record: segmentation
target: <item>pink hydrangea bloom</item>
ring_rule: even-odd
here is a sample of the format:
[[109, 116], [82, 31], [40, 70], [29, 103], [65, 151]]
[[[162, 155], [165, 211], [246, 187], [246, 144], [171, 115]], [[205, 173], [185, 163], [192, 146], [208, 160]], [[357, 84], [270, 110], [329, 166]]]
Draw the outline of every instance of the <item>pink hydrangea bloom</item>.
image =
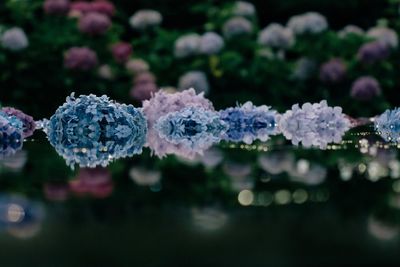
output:
[[71, 2], [70, 8], [71, 12], [80, 14], [81, 15], [86, 13], [90, 11], [91, 11], [91, 4], [89, 2], [81, 1]]
[[113, 45], [112, 44], [111, 50], [114, 58], [116, 62], [120, 63], [124, 63], [128, 60], [132, 53], [132, 45], [126, 42], [119, 42]]
[[34, 132], [36, 128], [36, 124], [33, 118], [33, 117], [30, 116], [17, 109], [10, 107], [4, 107], [0, 110], [3, 112], [9, 115], [11, 115], [17, 117], [23, 124], [23, 137], [26, 138], [32, 135]]
[[152, 94], [154, 94], [157, 90], [158, 89], [156, 84], [154, 83], [138, 83], [140, 84], [135, 84], [132, 88], [130, 92], [131, 97], [137, 100], [141, 101], [146, 100], [151, 98]]
[[185, 148], [179, 144], [174, 144], [167, 142], [163, 139], [160, 138], [157, 132], [154, 128], [156, 121], [162, 116], [167, 114], [167, 113], [179, 111], [186, 107], [201, 107], [208, 110], [214, 110], [212, 103], [208, 99], [204, 98], [204, 93], [196, 94], [195, 89], [190, 89], [171, 94], [161, 90], [154, 94], [151, 99], [143, 101], [143, 111], [147, 119], [148, 126], [147, 141], [146, 146], [150, 147], [152, 153], [159, 157], [163, 157], [169, 154], [173, 154], [187, 158], [192, 158], [196, 156], [196, 152]]
[[94, 68], [98, 64], [97, 53], [92, 50], [86, 47], [73, 47], [68, 50], [65, 54], [64, 59], [64, 64], [66, 68], [71, 69], [86, 71]]
[[78, 174], [76, 178], [69, 182], [70, 190], [75, 194], [79, 196], [88, 195], [98, 198], [103, 198], [107, 197], [112, 194], [113, 188], [113, 184], [111, 174], [108, 169], [100, 167], [90, 169], [92, 168], [84, 168], [80, 169]]
[[101, 35], [105, 33], [110, 27], [111, 25], [111, 21], [106, 15], [96, 12], [90, 12], [80, 17], [78, 25], [79, 30], [84, 33], [91, 35]]
[[70, 4], [69, 0], [46, 0], [43, 4], [43, 8], [46, 14], [55, 15], [63, 15], [67, 14], [70, 8]]
[[114, 15], [115, 11], [115, 7], [114, 4], [108, 1], [104, 0], [97, 0], [99, 1], [95, 1], [90, 4], [90, 11], [101, 13], [110, 17]]

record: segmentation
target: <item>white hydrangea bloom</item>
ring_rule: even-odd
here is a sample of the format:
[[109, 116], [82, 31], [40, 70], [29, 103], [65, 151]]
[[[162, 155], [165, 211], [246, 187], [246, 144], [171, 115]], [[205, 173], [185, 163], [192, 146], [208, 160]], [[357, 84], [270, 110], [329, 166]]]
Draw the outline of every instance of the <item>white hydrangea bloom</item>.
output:
[[325, 17], [322, 15], [316, 12], [309, 12], [302, 14], [291, 17], [288, 22], [287, 26], [297, 35], [305, 34], [307, 33], [312, 34], [316, 34], [322, 32], [328, 28], [328, 23]]
[[17, 27], [13, 27], [4, 32], [0, 39], [1, 43], [1, 45], [5, 48], [13, 51], [17, 51], [22, 50], [28, 47], [29, 43], [28, 39], [25, 33], [21, 28]]
[[281, 25], [276, 23], [272, 23], [265, 28], [259, 33], [258, 42], [260, 45], [269, 46], [275, 48], [277, 48], [286, 49], [290, 47], [294, 44], [295, 40], [294, 34], [290, 28], [286, 28]]
[[162, 21], [162, 16], [159, 11], [153, 10], [139, 10], [130, 17], [129, 22], [132, 28], [142, 30], [156, 26], [160, 25]]
[[398, 37], [397, 33], [393, 30], [389, 28], [378, 26], [379, 27], [374, 27], [368, 30], [367, 32], [367, 36], [371, 38], [375, 39], [392, 48], [397, 48], [398, 46]]
[[195, 33], [190, 33], [192, 34], [187, 34], [180, 37], [175, 41], [174, 49], [174, 53], [175, 57], [180, 58], [196, 55], [200, 53], [201, 37], [201, 36]]

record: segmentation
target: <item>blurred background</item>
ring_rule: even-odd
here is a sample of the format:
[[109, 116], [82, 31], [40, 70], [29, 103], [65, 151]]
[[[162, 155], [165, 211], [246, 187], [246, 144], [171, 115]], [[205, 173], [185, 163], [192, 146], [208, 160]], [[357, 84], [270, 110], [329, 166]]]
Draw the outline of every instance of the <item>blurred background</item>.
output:
[[[138, 156], [117, 161], [105, 168], [71, 170], [49, 144], [44, 133], [37, 131], [33, 137], [25, 141], [23, 150], [10, 157], [0, 159], [0, 259], [2, 266], [164, 266], [234, 266], [365, 265], [398, 266], [400, 242], [400, 164], [397, 145], [384, 144], [369, 125], [351, 130], [340, 144], [330, 146], [325, 150], [295, 148], [278, 135], [266, 143], [242, 144], [221, 143], [192, 160], [171, 156], [160, 159], [151, 155], [148, 149]], [[353, 117], [372, 117], [400, 104], [397, 94], [400, 89], [398, 38], [400, 27], [400, 0], [332, 0], [202, 1], [154, 0], [150, 1], [108, 0], [79, 1], [69, 0], [1, 0], [0, 5], [0, 105], [16, 107], [38, 120], [50, 117], [70, 93], [106, 95], [113, 99], [139, 107], [157, 91], [178, 92], [192, 87], [211, 101], [217, 111], [249, 100], [258, 105], [266, 104], [283, 113], [294, 104], [327, 100], [330, 106], [342, 106], [343, 112]]]

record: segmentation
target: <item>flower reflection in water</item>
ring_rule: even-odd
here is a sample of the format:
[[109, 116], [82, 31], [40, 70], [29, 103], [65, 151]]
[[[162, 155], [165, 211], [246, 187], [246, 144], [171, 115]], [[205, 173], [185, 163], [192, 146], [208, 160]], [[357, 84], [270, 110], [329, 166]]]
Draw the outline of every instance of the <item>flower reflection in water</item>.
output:
[[192, 219], [194, 226], [202, 230], [209, 231], [215, 231], [220, 229], [226, 225], [229, 219], [229, 217], [227, 213], [222, 210], [218, 208], [212, 207], [207, 207], [203, 208], [193, 208], [191, 211]]
[[137, 185], [142, 186], [153, 186], [159, 184], [161, 180], [161, 172], [153, 170], [148, 170], [144, 168], [140, 167], [134, 167], [130, 169], [129, 175], [130, 177]]
[[108, 169], [100, 167], [94, 168], [84, 168], [80, 169], [75, 179], [69, 182], [70, 189], [72, 193], [78, 196], [89, 196], [97, 198], [104, 198], [109, 197], [112, 193], [114, 188], [112, 179], [111, 174]]
[[41, 203], [28, 200], [28, 199], [22, 196], [16, 195], [0, 195], [0, 229], [3, 229], [12, 235], [19, 238], [29, 238], [35, 235], [40, 231], [42, 222], [44, 218], [45, 214], [45, 210]]
[[10, 156], [6, 157], [1, 157], [0, 155], [0, 169], [3, 168], [9, 171], [17, 172], [21, 171], [24, 167], [27, 161], [27, 152], [23, 150], [19, 150], [14, 154]]

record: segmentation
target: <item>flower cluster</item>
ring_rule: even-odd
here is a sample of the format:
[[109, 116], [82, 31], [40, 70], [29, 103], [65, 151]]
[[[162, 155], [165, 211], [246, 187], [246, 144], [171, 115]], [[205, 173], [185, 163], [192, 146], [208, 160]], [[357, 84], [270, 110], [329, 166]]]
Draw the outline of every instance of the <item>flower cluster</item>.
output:
[[174, 49], [174, 53], [175, 57], [179, 58], [183, 58], [191, 56], [200, 55], [210, 55], [219, 53], [223, 49], [224, 45], [224, 41], [221, 36], [214, 32], [206, 32], [201, 36], [195, 33], [186, 34], [178, 38], [175, 42]]
[[111, 50], [114, 60], [118, 63], [125, 63], [130, 57], [132, 53], [132, 45], [126, 42], [119, 42], [112, 45]]
[[132, 28], [140, 30], [144, 30], [160, 25], [162, 21], [162, 16], [158, 11], [154, 10], [139, 10], [134, 14], [130, 17], [129, 22]]
[[399, 42], [397, 33], [393, 30], [385, 27], [378, 26], [372, 28], [367, 31], [367, 37], [368, 37], [372, 38], [393, 49], [397, 48]]
[[141, 101], [145, 100], [150, 99], [151, 95], [156, 92], [158, 88], [157, 89], [156, 79], [154, 75], [152, 73], [148, 72], [140, 72], [135, 76], [134, 80], [134, 84], [130, 92], [131, 97], [137, 100]]
[[382, 114], [375, 119], [374, 124], [375, 129], [386, 141], [391, 142], [399, 143], [400, 141], [400, 108], [398, 108], [391, 110], [387, 110]]
[[291, 29], [296, 35], [307, 34], [316, 34], [325, 31], [328, 27], [328, 23], [325, 17], [322, 15], [318, 13], [314, 12], [308, 12], [303, 14], [294, 16], [290, 18], [287, 24], [287, 27]]
[[[159, 118], [171, 112], [176, 112], [182, 110], [187, 107], [196, 107], [211, 111], [214, 110], [211, 102], [205, 98], [204, 99], [203, 92], [197, 95], [194, 89], [189, 89], [181, 92], [173, 93], [168, 93], [161, 90], [154, 94], [152, 98], [143, 102], [143, 112], [146, 117], [148, 125], [147, 144], [156, 156], [161, 157], [175, 152], [179, 153], [180, 146], [170, 143], [159, 137], [158, 132], [154, 127]], [[186, 156], [186, 150], [182, 150], [182, 155]]]
[[86, 14], [91, 12], [95, 12], [103, 14], [109, 17], [113, 16], [115, 12], [115, 8], [113, 4], [110, 2], [106, 0], [96, 0], [91, 2], [83, 1], [75, 1], [71, 3], [70, 8], [70, 13], [69, 15], [73, 17], [79, 17]]
[[108, 16], [101, 13], [95, 12], [89, 12], [89, 13], [82, 15], [79, 20], [78, 27], [81, 32], [92, 36], [101, 35], [105, 34], [110, 27], [111, 25], [111, 21], [109, 17]]
[[95, 167], [99, 165], [106, 166], [111, 161], [115, 159], [130, 156], [141, 153], [147, 131], [147, 126], [146, 121], [141, 111], [130, 105], [121, 104], [111, 101], [106, 96], [98, 97], [92, 95], [75, 98], [73, 94], [68, 99], [65, 104], [58, 108], [55, 114], [45, 124], [45, 129], [49, 140], [59, 154], [64, 157], [68, 165], [72, 167], [76, 164], [82, 167]]
[[370, 64], [386, 59], [390, 54], [390, 47], [383, 43], [379, 41], [375, 41], [373, 42], [367, 43], [361, 46], [358, 51], [357, 55], [357, 59], [361, 62], [365, 64]]
[[21, 121], [15, 116], [7, 114], [0, 110], [0, 156], [8, 156], [13, 154], [17, 151], [21, 149], [23, 144], [23, 125]]
[[381, 94], [381, 89], [378, 81], [374, 78], [370, 76], [364, 76], [359, 78], [353, 83], [351, 91], [351, 97], [352, 97], [357, 100], [364, 101], [368, 101]]
[[261, 45], [279, 49], [285, 49], [289, 48], [294, 44], [295, 40], [294, 34], [290, 28], [285, 28], [285, 27], [281, 25], [276, 23], [272, 23], [265, 28], [259, 33], [258, 42]]
[[201, 154], [215, 143], [219, 142], [222, 134], [225, 130], [226, 126], [224, 122], [220, 120], [217, 112], [207, 110], [201, 107], [189, 107], [176, 112], [172, 112], [159, 118], [155, 124], [155, 128], [162, 139], [179, 147], [179, 151], [173, 154], [182, 155], [181, 151], [186, 149], [184, 155], [190, 155]]
[[34, 119], [30, 116], [17, 109], [10, 107], [3, 107], [0, 111], [8, 115], [9, 116], [13, 116], [20, 120], [22, 122], [23, 128], [23, 137], [26, 138], [32, 135], [35, 130], [36, 126]]
[[72, 193], [78, 196], [83, 196], [88, 195], [97, 198], [103, 198], [107, 197], [111, 195], [113, 191], [113, 183], [110, 171], [108, 169], [100, 167], [95, 168], [81, 168], [78, 173], [74, 180], [69, 181], [69, 187]]
[[243, 17], [239, 16], [237, 16], [231, 18], [225, 22], [222, 28], [222, 30], [223, 34], [226, 39], [230, 39], [238, 36], [247, 35], [251, 34], [253, 31], [253, 26], [251, 22], [247, 19]]
[[73, 47], [66, 51], [66, 52], [64, 56], [64, 66], [68, 69], [78, 70], [83, 71], [87, 71], [92, 69], [97, 66], [98, 62], [98, 60], [96, 52], [87, 47]]
[[238, 1], [234, 3], [232, 10], [232, 14], [236, 16], [251, 17], [255, 15], [256, 14], [256, 10], [254, 5], [252, 3], [244, 1]]
[[192, 88], [194, 88], [197, 93], [208, 93], [209, 89], [209, 85], [206, 74], [204, 72], [200, 71], [189, 71], [185, 73], [179, 78], [178, 85], [179, 90], [184, 90]]
[[346, 75], [346, 66], [342, 60], [337, 58], [334, 58], [323, 64], [320, 69], [320, 80], [326, 83], [337, 83], [342, 82]]
[[229, 141], [236, 142], [242, 142], [250, 144], [258, 139], [264, 142], [268, 140], [270, 136], [278, 133], [277, 124], [279, 117], [276, 111], [272, 110], [267, 106], [254, 106], [251, 102], [247, 102], [243, 105], [238, 107], [225, 109], [219, 112], [220, 117], [228, 126], [227, 130], [224, 134], [222, 138]]
[[291, 140], [294, 145], [298, 145], [301, 142], [305, 147], [316, 146], [323, 149], [330, 143], [337, 143], [341, 141], [344, 134], [350, 127], [350, 122], [342, 112], [341, 107], [328, 107], [326, 101], [322, 101], [319, 103], [312, 104], [308, 103], [303, 104], [301, 108], [298, 104], [293, 105], [292, 109], [285, 112], [280, 119], [279, 123], [279, 127], [284, 136], [288, 139]]
[[53, 15], [66, 15], [70, 9], [70, 1], [68, 0], [46, 0], [43, 4], [43, 8], [46, 14]]
[[13, 51], [19, 51], [24, 49], [28, 47], [29, 43], [28, 39], [25, 33], [21, 28], [17, 27], [13, 27], [5, 31], [0, 37], [0, 42], [3, 48]]
[[217, 54], [223, 49], [224, 45], [224, 41], [222, 37], [218, 34], [214, 32], [207, 32], [202, 35], [200, 42], [200, 52], [201, 54], [210, 55]]

